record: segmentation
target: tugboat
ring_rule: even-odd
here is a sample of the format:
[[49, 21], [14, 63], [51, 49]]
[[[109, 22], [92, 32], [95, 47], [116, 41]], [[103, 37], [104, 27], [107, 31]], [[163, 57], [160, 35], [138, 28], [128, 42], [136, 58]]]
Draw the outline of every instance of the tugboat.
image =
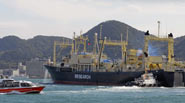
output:
[[142, 77], [135, 79], [136, 80], [132, 83], [131, 81], [132, 85], [135, 85], [141, 87], [153, 87], [157, 86], [157, 82], [152, 73], [146, 73], [142, 75], [140, 76]]
[[11, 94], [11, 93], [15, 94], [13, 93], [20, 94], [18, 93], [23, 94], [32, 94], [39, 93], [46, 87], [42, 86], [38, 86], [29, 81], [16, 81], [13, 79], [11, 79], [6, 76], [0, 75], [0, 93], [4, 93]]
[[143, 86], [151, 87], [155, 86], [157, 82], [156, 81], [152, 73], [150, 73], [142, 75], [143, 81], [144, 82], [140, 85]]

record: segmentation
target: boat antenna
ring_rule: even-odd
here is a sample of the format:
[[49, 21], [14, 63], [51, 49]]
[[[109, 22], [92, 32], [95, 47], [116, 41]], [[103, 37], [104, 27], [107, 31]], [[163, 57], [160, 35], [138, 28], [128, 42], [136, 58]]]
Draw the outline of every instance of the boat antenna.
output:
[[97, 41], [96, 43], [97, 49], [98, 54], [99, 52], [99, 41], [96, 36]]
[[74, 31], [73, 33], [74, 37], [72, 38], [75, 38], [75, 34], [76, 35]]
[[167, 23], [166, 25], [166, 36], [167, 34]]
[[157, 21], [158, 25], [158, 38], [160, 34], [160, 21]]
[[82, 34], [82, 29], [80, 32], [80, 37]]
[[103, 25], [101, 23], [100, 28], [100, 35], [99, 39], [101, 40], [102, 36], [102, 27]]
[[73, 32], [74, 35], [72, 43], [73, 45], [73, 50], [75, 54], [76, 50], [76, 44], [75, 46], [76, 42], [76, 38], [75, 40], [76, 36], [75, 32]]
[[129, 27], [127, 25], [127, 34], [126, 41], [128, 44], [128, 31]]

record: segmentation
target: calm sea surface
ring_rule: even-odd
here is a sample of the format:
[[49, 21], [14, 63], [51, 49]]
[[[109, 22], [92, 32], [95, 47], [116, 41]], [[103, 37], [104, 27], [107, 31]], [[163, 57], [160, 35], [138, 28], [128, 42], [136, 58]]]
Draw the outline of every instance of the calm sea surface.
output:
[[[121, 87], [115, 86], [117, 87], [107, 86], [82, 86], [62, 85], [45, 85], [46, 87], [42, 93], [40, 94], [14, 95], [0, 94], [0, 103], [185, 103], [185, 88], [167, 88], [163, 87], [157, 88], [150, 88], [130, 87]], [[36, 83], [41, 82], [43, 82], [43, 80], [31, 80], [30, 78], [31, 81]]]

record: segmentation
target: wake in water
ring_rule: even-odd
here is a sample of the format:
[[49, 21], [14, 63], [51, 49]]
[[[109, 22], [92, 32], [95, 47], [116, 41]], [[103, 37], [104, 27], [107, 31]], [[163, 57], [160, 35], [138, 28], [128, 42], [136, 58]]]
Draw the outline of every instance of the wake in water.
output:
[[48, 81], [48, 76], [49, 74], [47, 69], [45, 69], [44, 77], [43, 82], [44, 83], [50, 83], [50, 81]]
[[[133, 87], [119, 86], [114, 87], [110, 86], [91, 86], [93, 87], [86, 86], [80, 87], [82, 86], [68, 86], [74, 89], [70, 90], [66, 90], [62, 88], [60, 88], [64, 90], [45, 91], [45, 92], [59, 94], [63, 94], [78, 93], [83, 93], [81, 94], [92, 93], [107, 92], [123, 92], [127, 91], [136, 92], [142, 89], [142, 87], [132, 86]], [[82, 89], [77, 89], [80, 88]], [[63, 85], [62, 87], [64, 87]]]
[[7, 93], [0, 93], [0, 95], [23, 95], [25, 94], [20, 92], [14, 91]]
[[139, 91], [143, 89], [142, 87], [134, 86], [115, 86], [113, 87], [107, 87], [97, 88], [96, 91], [100, 91], [101, 93], [101, 91], [108, 92], [122, 92], [129, 91], [133, 92], [134, 90], [134, 92]]
[[7, 93], [0, 93], [0, 95], [5, 95]]
[[175, 91], [175, 92], [180, 90], [181, 92], [182, 90], [185, 92], [185, 90], [183, 90], [185, 88], [185, 87], [168, 88], [166, 87], [147, 87], [131, 86], [90, 86], [68, 85], [57, 85], [53, 84], [51, 85], [46, 85], [47, 90], [43, 92], [45, 93], [44, 94], [48, 95], [49, 93], [49, 95], [56, 94], [62, 94], [66, 95], [75, 94], [91, 94], [95, 93], [93, 94], [104, 93], [146, 93], [155, 92], [159, 92], [163, 91], [164, 92], [169, 91], [166, 89], [169, 89], [171, 91]]
[[13, 91], [5, 94], [10, 95], [22, 95], [26, 93], [22, 93], [17, 91]]

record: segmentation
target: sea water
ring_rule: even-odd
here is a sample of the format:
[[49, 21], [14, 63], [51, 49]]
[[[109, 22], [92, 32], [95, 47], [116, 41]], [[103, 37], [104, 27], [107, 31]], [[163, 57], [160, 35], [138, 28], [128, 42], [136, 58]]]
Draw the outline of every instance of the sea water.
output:
[[[173, 88], [159, 87], [151, 88], [147, 88], [132, 86], [134, 87], [114, 86], [88, 86], [68, 85], [63, 85], [45, 84], [45, 89], [39, 94], [27, 94], [21, 95], [17, 94], [11, 95], [4, 94], [0, 94], [0, 103], [185, 103], [185, 88], [183, 87]], [[40, 79], [35, 80], [28, 79], [31, 81], [37, 83], [44, 81]]]

